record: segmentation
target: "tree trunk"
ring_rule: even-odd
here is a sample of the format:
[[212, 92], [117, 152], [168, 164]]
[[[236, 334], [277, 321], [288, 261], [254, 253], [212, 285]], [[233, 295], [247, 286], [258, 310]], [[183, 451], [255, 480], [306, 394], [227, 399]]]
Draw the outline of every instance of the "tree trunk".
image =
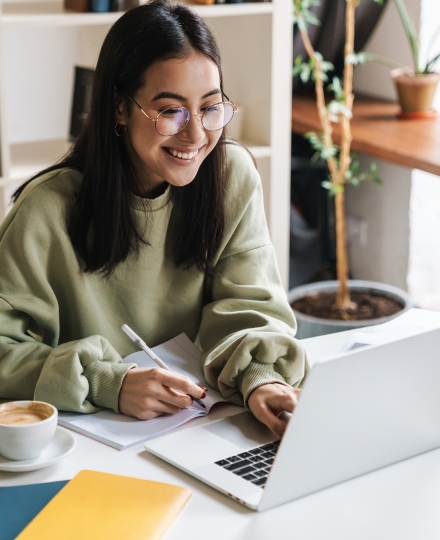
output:
[[336, 307], [345, 311], [351, 307], [350, 295], [348, 285], [348, 260], [347, 249], [346, 230], [345, 207], [345, 192], [335, 193], [335, 208], [336, 230], [336, 247], [337, 269], [338, 290], [336, 300]]

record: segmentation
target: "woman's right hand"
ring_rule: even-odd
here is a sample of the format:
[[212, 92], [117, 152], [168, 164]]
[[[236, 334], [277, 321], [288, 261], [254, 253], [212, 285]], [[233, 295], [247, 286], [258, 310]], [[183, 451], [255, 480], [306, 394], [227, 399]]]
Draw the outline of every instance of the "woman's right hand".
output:
[[187, 394], [199, 399], [205, 397], [205, 389], [192, 382], [189, 378], [160, 368], [133, 368], [128, 371], [123, 380], [119, 395], [119, 411], [124, 414], [144, 420], [153, 418], [165, 413], [173, 414], [191, 405], [192, 400]]

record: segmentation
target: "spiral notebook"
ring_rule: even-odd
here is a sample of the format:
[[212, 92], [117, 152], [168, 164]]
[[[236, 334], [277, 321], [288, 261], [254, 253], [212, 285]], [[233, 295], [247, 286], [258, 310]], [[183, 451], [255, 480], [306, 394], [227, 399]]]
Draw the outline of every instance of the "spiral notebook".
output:
[[[195, 403], [190, 407], [172, 415], [165, 415], [149, 420], [141, 420], [121, 414], [117, 414], [110, 410], [106, 409], [94, 414], [84, 414], [59, 412], [59, 424], [119, 450], [123, 450], [134, 445], [163, 434], [185, 423], [194, 418], [207, 415], [213, 406], [217, 403], [226, 401], [222, 395], [210, 387], [207, 397], [203, 400], [206, 410]], [[201, 352], [197, 347], [183, 332], [175, 338], [153, 348], [154, 352], [175, 372], [189, 377], [197, 384], [206, 385], [201, 362]], [[157, 367], [145, 352], [139, 351], [128, 356], [124, 359], [124, 363], [135, 363], [140, 367]]]

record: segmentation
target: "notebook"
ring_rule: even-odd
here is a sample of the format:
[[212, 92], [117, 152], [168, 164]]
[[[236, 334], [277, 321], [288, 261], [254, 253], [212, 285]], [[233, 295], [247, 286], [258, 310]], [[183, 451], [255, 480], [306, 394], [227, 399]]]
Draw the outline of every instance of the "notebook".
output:
[[101, 538], [107, 540], [139, 540], [156, 540], [160, 538], [190, 497], [192, 491], [178, 486], [134, 478], [93, 471], [83, 470], [76, 476], [54, 497], [17, 538], [17, 540], [74, 540], [90, 538]]
[[6, 487], [0, 487], [0, 540], [14, 540], [17, 536], [46, 505], [69, 481], [58, 481], [56, 482]]
[[[94, 414], [84, 414], [59, 412], [58, 423], [62, 426], [73, 430], [117, 449], [122, 450], [163, 434], [185, 423], [194, 418], [207, 415], [213, 406], [217, 403], [226, 401], [222, 395], [210, 387], [207, 396], [203, 401], [206, 406], [206, 410], [195, 403], [190, 407], [172, 415], [165, 415], [148, 420], [142, 420], [116, 413], [110, 410], [106, 409]], [[183, 333], [173, 339], [153, 348], [154, 352], [175, 372], [189, 377], [197, 384], [206, 385], [201, 360], [202, 353], [197, 346]], [[158, 367], [145, 352], [139, 351], [128, 356], [123, 361], [127, 363], [136, 363], [140, 367]]]

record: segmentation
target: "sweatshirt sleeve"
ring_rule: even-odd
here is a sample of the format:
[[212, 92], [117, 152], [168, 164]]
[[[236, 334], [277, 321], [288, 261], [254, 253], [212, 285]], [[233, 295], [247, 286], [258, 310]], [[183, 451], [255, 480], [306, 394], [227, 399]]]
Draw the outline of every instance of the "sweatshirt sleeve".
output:
[[25, 399], [42, 401], [50, 403], [61, 410], [85, 413], [96, 412], [101, 407], [106, 407], [118, 412], [119, 391], [126, 373], [135, 364], [123, 364], [121, 358], [109, 342], [101, 336], [94, 336], [52, 347], [32, 337], [30, 333], [37, 337], [37, 321], [26, 313], [15, 309], [7, 302], [0, 297], [0, 397], [15, 400]]
[[[33, 399], [48, 402], [62, 410], [88, 413], [97, 411], [99, 407], [106, 407], [118, 412], [119, 391], [126, 373], [135, 364], [123, 364], [120, 356], [106, 339], [97, 335], [65, 343], [60, 342], [59, 308], [55, 291], [61, 270], [57, 267], [65, 251], [63, 247], [64, 225], [61, 219], [62, 212], [47, 212], [48, 200], [54, 194], [40, 186], [30, 203], [23, 194], [0, 226], [0, 399]], [[32, 221], [26, 217], [32, 211]], [[41, 204], [41, 198], [45, 199], [45, 205]]]
[[205, 376], [211, 385], [218, 388], [227, 399], [240, 405], [247, 404], [247, 400], [252, 391], [261, 385], [275, 382], [295, 387], [299, 386], [308, 370], [308, 362], [304, 346], [295, 338], [296, 322], [282, 285], [273, 246], [270, 241], [265, 218], [261, 182], [258, 174], [250, 160], [246, 160], [248, 165], [233, 166], [231, 174], [239, 177], [239, 186], [229, 188], [228, 200], [244, 200], [239, 209], [231, 203], [235, 220], [226, 240], [226, 244], [216, 264], [216, 273], [209, 283], [209, 301], [204, 307], [199, 337], [204, 355]]

